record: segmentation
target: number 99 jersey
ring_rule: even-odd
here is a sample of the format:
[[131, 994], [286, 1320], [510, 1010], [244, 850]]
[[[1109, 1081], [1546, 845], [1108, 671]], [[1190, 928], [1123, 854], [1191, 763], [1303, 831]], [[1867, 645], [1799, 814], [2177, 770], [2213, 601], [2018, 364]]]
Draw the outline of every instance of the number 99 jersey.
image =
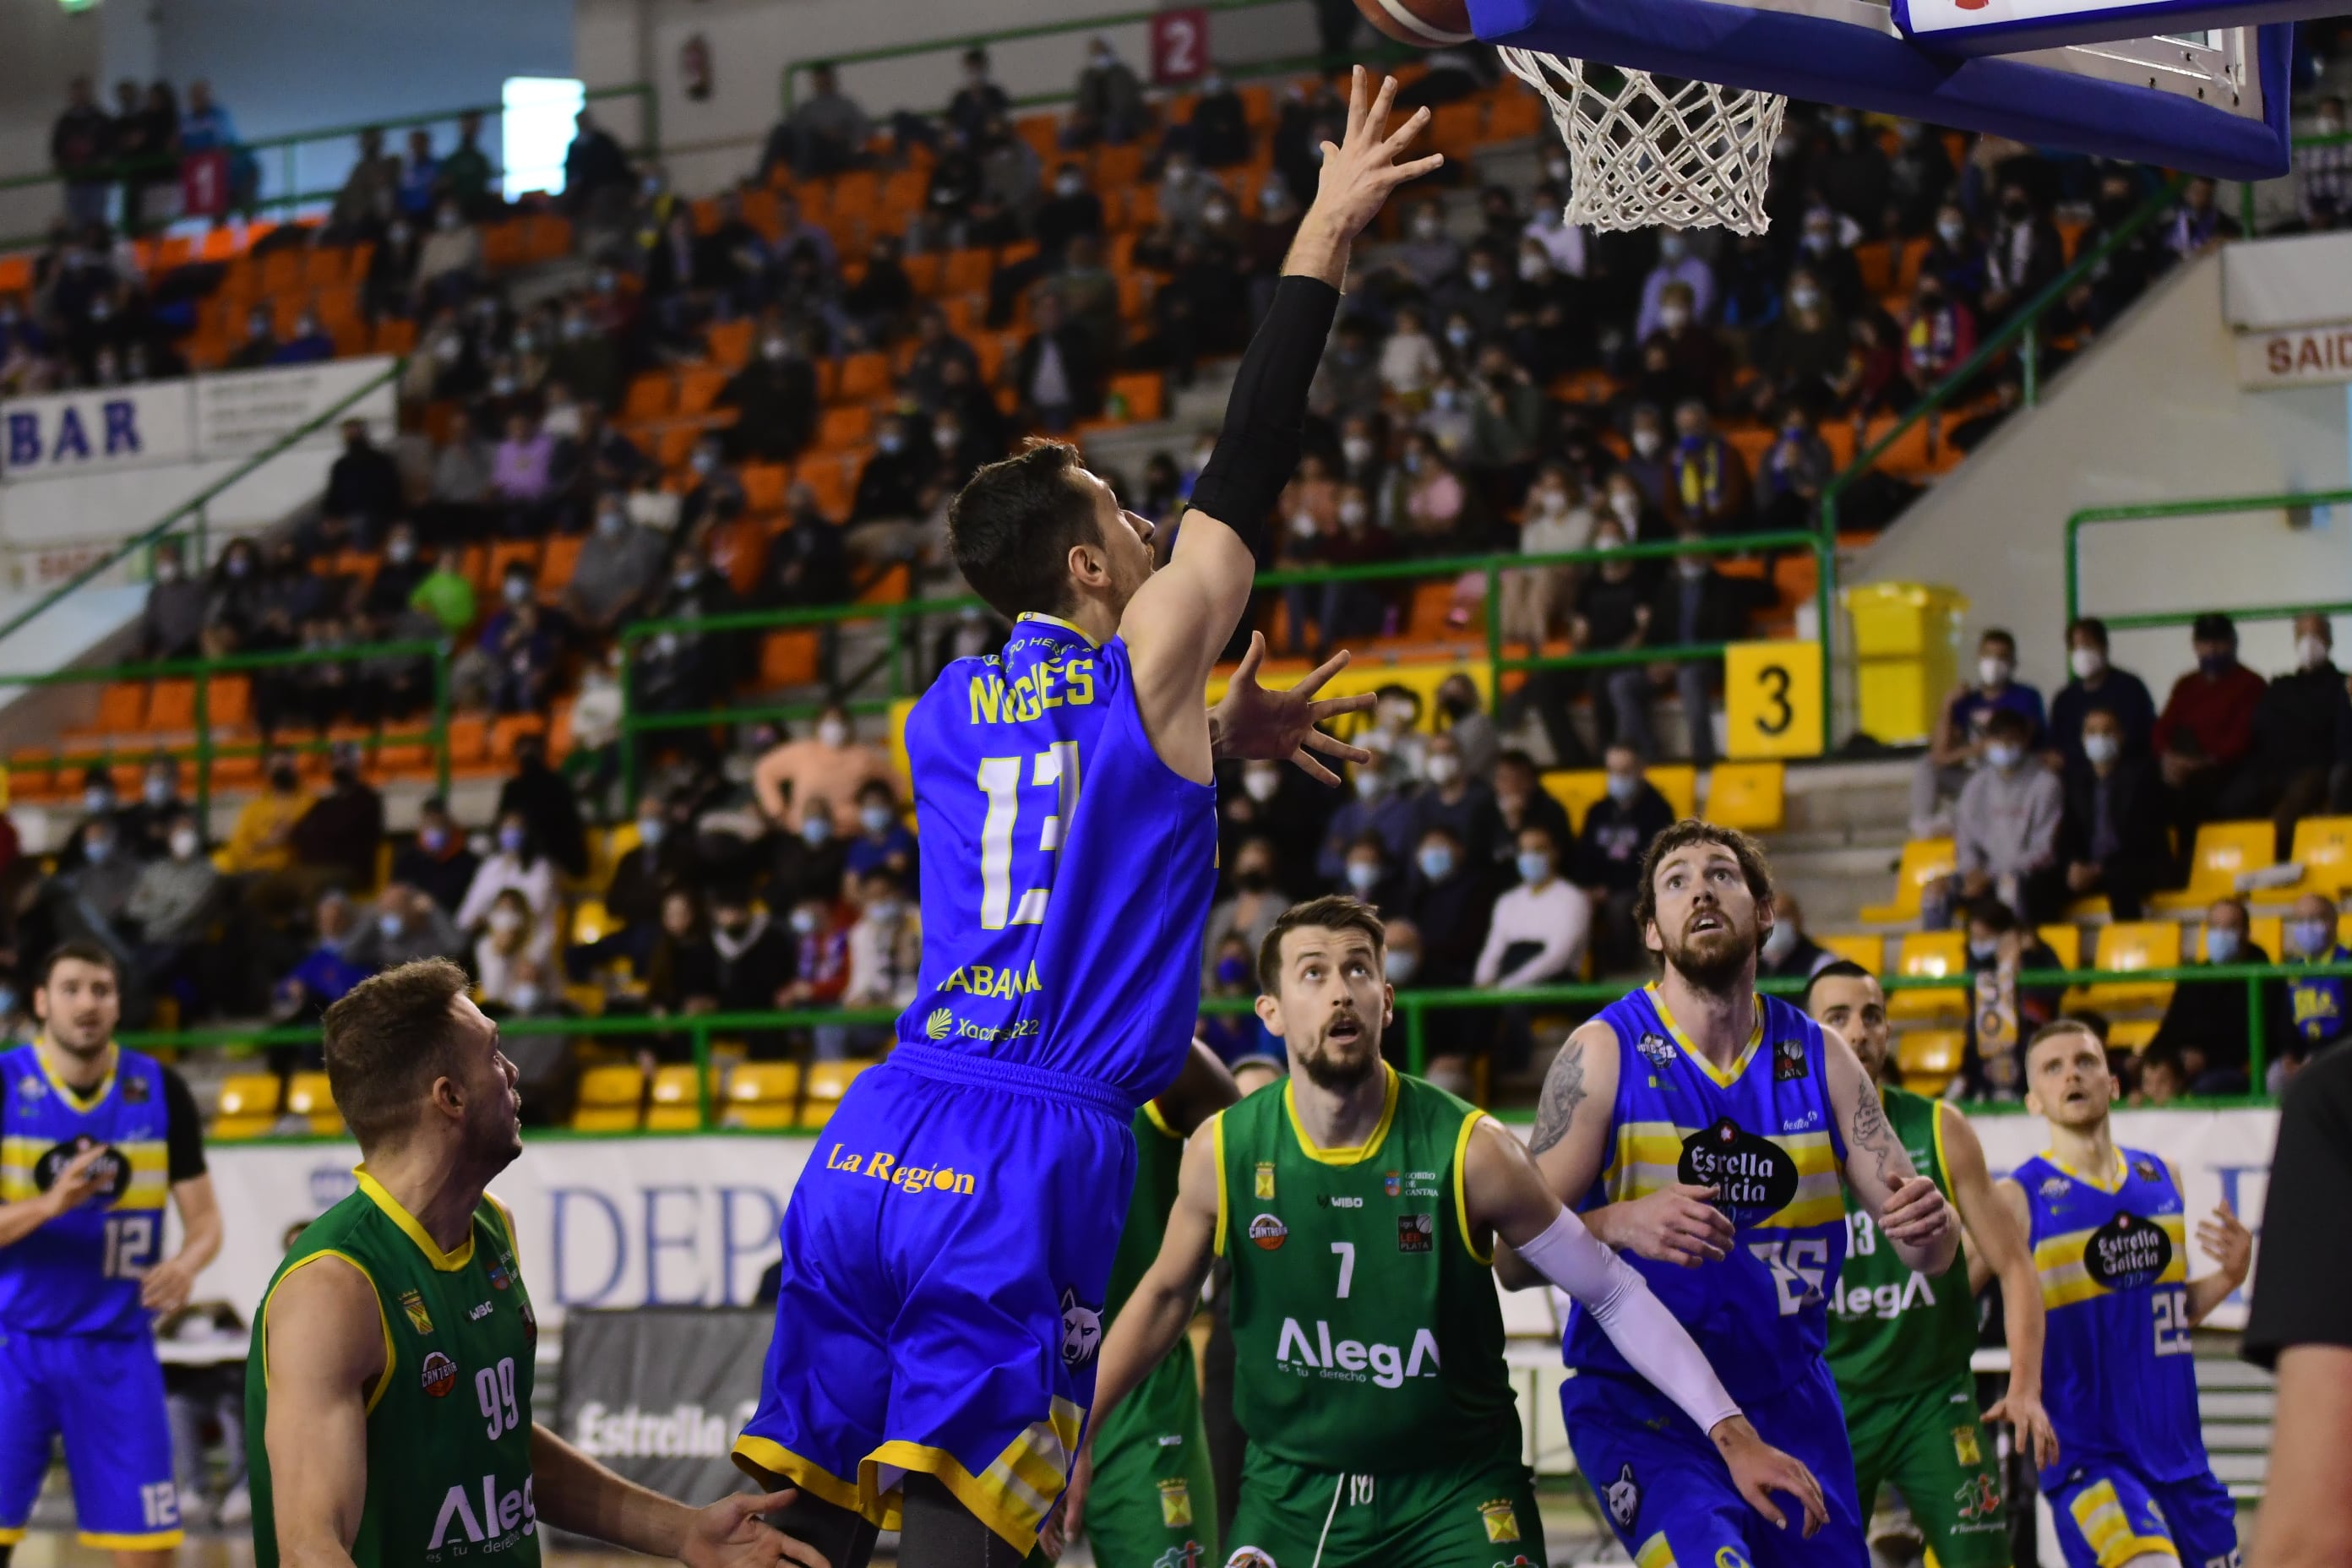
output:
[[151, 1318], [140, 1302], [142, 1275], [160, 1258], [169, 1184], [172, 1103], [186, 1095], [151, 1058], [119, 1049], [116, 1068], [86, 1100], [46, 1071], [37, 1047], [26, 1046], [0, 1056], [0, 1203], [30, 1200], [49, 1189], [70, 1160], [94, 1145], [108, 1149], [91, 1167], [100, 1185], [94, 1197], [0, 1250], [0, 1328], [27, 1333], [143, 1336]]
[[911, 711], [905, 729], [919, 823], [923, 952], [917, 999], [898, 1021], [901, 1042], [1083, 1077], [1120, 1089], [1138, 1106], [1168, 1087], [1190, 1042], [1199, 997], [1199, 935], [1213, 894], [1216, 858], [1214, 790], [1170, 770], [1144, 731], [1125, 643], [1097, 645], [1080, 629], [1050, 616], [1022, 615], [1000, 654], [951, 662]]

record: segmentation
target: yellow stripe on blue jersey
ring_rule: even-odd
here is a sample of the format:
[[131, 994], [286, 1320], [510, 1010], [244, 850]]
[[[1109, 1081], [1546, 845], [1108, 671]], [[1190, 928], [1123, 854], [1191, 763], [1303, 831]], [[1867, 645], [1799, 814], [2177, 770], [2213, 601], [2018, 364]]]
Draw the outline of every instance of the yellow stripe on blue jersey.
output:
[[[1619, 1054], [1607, 1166], [1580, 1209], [1639, 1198], [1681, 1182], [1713, 1187], [1736, 1232], [1727, 1258], [1692, 1269], [1627, 1257], [1698, 1342], [1735, 1398], [1748, 1405], [1769, 1397], [1807, 1373], [1826, 1342], [1828, 1298], [1843, 1264], [1847, 1233], [1843, 1186], [1843, 1146], [1831, 1111], [1821, 1029], [1801, 1012], [1776, 998], [1757, 998], [1756, 1026], [1739, 1056], [1726, 1068], [1701, 1057], [1654, 985], [1627, 994], [1599, 1016], [1615, 1033]], [[1570, 1319], [1565, 1360], [1580, 1373], [1635, 1375], [1580, 1308]]]
[[2124, 1148], [2107, 1172], [2078, 1173], [2044, 1152], [2023, 1163], [2011, 1174], [2028, 1198], [2029, 1239], [2046, 1310], [2043, 1397], [2064, 1457], [2042, 1476], [2044, 1490], [2054, 1488], [2074, 1465], [2087, 1459], [2119, 1457], [2154, 1482], [2176, 1481], [2204, 1471], [2208, 1464], [2199, 1422], [2189, 1306], [2186, 1215], [2182, 1195], [2160, 1156]]
[[26, 1045], [0, 1056], [0, 1202], [22, 1202], [48, 1189], [64, 1165], [91, 1145], [108, 1150], [92, 1169], [101, 1181], [100, 1194], [0, 1251], [0, 1328], [43, 1333], [137, 1334], [148, 1332], [151, 1317], [139, 1302], [142, 1277], [162, 1257], [164, 1209], [169, 1197], [167, 1103], [162, 1068], [149, 1057], [118, 1049], [115, 1068], [92, 1092], [79, 1095], [47, 1068], [37, 1047]]

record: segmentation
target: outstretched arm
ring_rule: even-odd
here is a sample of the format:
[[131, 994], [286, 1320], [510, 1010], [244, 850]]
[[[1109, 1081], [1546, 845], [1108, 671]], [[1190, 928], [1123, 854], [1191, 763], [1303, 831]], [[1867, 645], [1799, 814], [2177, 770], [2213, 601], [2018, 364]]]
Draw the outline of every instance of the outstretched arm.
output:
[[682, 1562], [693, 1568], [771, 1568], [781, 1561], [811, 1568], [828, 1568], [825, 1557], [813, 1547], [775, 1531], [758, 1516], [788, 1505], [797, 1494], [790, 1489], [772, 1494], [737, 1494], [697, 1509], [631, 1482], [596, 1462], [542, 1425], [532, 1425], [530, 1459], [538, 1516], [554, 1527], [646, 1554]]
[[1874, 1220], [1905, 1266], [1931, 1278], [1944, 1274], [1957, 1256], [1960, 1237], [1957, 1217], [1934, 1182], [1916, 1173], [1885, 1115], [1880, 1094], [1848, 1044], [1833, 1029], [1823, 1026], [1824, 1058], [1832, 1112], [1845, 1137], [1844, 1175], [1855, 1199]]
[[1556, 1197], [1517, 1138], [1491, 1120], [1482, 1118], [1467, 1143], [1463, 1185], [1465, 1224], [1473, 1237], [1490, 1231], [1511, 1245], [1521, 1262], [1584, 1305], [1632, 1368], [1663, 1394], [1716, 1443], [1745, 1499], [1775, 1525], [1785, 1529], [1788, 1521], [1768, 1494], [1776, 1489], [1797, 1500], [1805, 1512], [1804, 1534], [1810, 1536], [1828, 1520], [1820, 1485], [1801, 1463], [1763, 1443], [1725, 1389], [1696, 1342], [1633, 1269], [1593, 1236]]
[[1397, 84], [1390, 79], [1373, 99], [1366, 72], [1354, 72], [1347, 129], [1339, 145], [1326, 143], [1316, 197], [1294, 239], [1276, 296], [1241, 364], [1215, 450], [1196, 483], [1171, 561], [1137, 592], [1122, 617], [1120, 635], [1129, 648], [1144, 723], [1160, 757], [1181, 775], [1206, 782], [1208, 727], [1199, 694], [1246, 605], [1255, 570], [1255, 550], [1264, 521], [1297, 465], [1303, 435], [1306, 395], [1330, 330], [1351, 245], [1397, 186], [1439, 165], [1435, 156], [1401, 163], [1399, 158], [1429, 118], [1423, 109], [1391, 135], [1386, 122]]
[[2028, 1443], [2038, 1468], [2058, 1461], [2058, 1441], [2040, 1398], [2045, 1321], [2039, 1279], [2026, 1238], [2028, 1233], [1995, 1192], [1979, 1139], [1964, 1116], [1948, 1103], [1937, 1107], [1945, 1170], [1951, 1185], [1952, 1201], [1970, 1243], [1971, 1279], [1979, 1257], [2000, 1281], [2011, 1369], [2006, 1393], [1986, 1414], [1988, 1419], [2010, 1421]]

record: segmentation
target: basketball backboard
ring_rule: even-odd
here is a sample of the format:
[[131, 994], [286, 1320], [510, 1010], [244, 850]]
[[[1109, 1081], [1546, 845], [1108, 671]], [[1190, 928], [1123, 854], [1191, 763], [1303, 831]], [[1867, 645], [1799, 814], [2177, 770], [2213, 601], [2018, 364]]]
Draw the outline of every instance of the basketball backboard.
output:
[[[2032, 145], [2063, 147], [2230, 179], [2269, 178], [2289, 171], [2288, 79], [2291, 25], [2278, 23], [1964, 58], [1906, 41], [1887, 0], [1467, 0], [1474, 30], [1487, 42], [1998, 134]], [[1925, 0], [1895, 0], [1922, 11]]]

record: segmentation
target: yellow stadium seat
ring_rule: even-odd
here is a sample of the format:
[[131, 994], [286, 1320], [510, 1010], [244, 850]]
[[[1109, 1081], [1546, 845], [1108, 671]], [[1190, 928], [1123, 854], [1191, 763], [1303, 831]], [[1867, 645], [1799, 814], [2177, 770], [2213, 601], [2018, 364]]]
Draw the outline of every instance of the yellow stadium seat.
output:
[[644, 1124], [647, 1131], [693, 1131], [701, 1127], [696, 1068], [690, 1064], [676, 1064], [658, 1067], [653, 1079], [650, 1104]]
[[275, 1073], [233, 1074], [224, 1080], [216, 1106], [216, 1115], [222, 1119], [261, 1118], [265, 1123], [273, 1122], [281, 1106], [284, 1083]]
[[722, 1124], [732, 1127], [773, 1131], [793, 1127], [797, 1113], [802, 1075], [798, 1063], [745, 1063], [730, 1075]]
[[805, 1102], [802, 1117], [802, 1126], [820, 1127], [828, 1121], [849, 1086], [860, 1073], [875, 1064], [862, 1059], [813, 1062], [807, 1072]]
[[2054, 923], [2039, 927], [2037, 934], [2057, 957], [2060, 966], [2070, 970], [2081, 967], [2081, 929], [2073, 923]]
[[2106, 1044], [2111, 1050], [2120, 1049], [2137, 1052], [2143, 1051], [2152, 1040], [2159, 1027], [2160, 1020], [2150, 1018], [2113, 1021], [2109, 1026]]
[[1587, 808], [1606, 795], [1606, 772], [1599, 769], [1580, 770], [1553, 770], [1541, 774], [1541, 784], [1562, 807], [1568, 817], [1571, 833], [1580, 833]]
[[634, 1130], [637, 1125], [646, 1085], [645, 1075], [635, 1063], [609, 1063], [588, 1068], [580, 1077], [572, 1124], [576, 1131]]
[[275, 1114], [265, 1116], [224, 1116], [215, 1118], [208, 1137], [216, 1142], [231, 1142], [255, 1139], [268, 1136], [277, 1129], [278, 1118]]
[[575, 944], [583, 945], [597, 942], [618, 929], [620, 924], [612, 919], [602, 900], [594, 898], [582, 898], [574, 903], [572, 912], [571, 942]]
[[1690, 764], [1657, 764], [1645, 769], [1646, 780], [1663, 795], [1673, 808], [1677, 820], [1696, 816], [1697, 770]]
[[1706, 814], [1711, 822], [1748, 832], [1773, 832], [1782, 826], [1785, 816], [1785, 767], [1778, 761], [1718, 763], [1711, 772]]
[[[2093, 968], [2105, 971], [2127, 971], [2175, 967], [2180, 963], [2180, 925], [2164, 921], [2118, 921], [2104, 927], [2100, 931]], [[2069, 989], [2063, 1004], [2069, 1012], [2082, 1006], [2105, 1013], [2140, 1009], [2160, 1009], [2168, 1002], [2174, 987], [2169, 982], [2112, 982]]]
[[603, 829], [591, 828], [588, 837], [591, 864], [583, 884], [600, 889], [609, 886], [613, 873], [620, 859], [630, 850], [638, 846], [640, 837], [635, 819], [632, 817], [617, 826]]
[[1960, 1068], [1965, 1050], [1965, 1032], [1957, 1028], [1907, 1029], [1895, 1037], [1895, 1058], [1905, 1088], [1931, 1096], [1939, 1094]]
[[2208, 822], [2198, 826], [2187, 884], [2181, 889], [2155, 893], [2148, 901], [2152, 909], [2169, 912], [2200, 911], [2218, 898], [2235, 894], [2238, 875], [2275, 864], [2275, 828], [2269, 820]]
[[1879, 974], [1884, 969], [1885, 940], [1878, 932], [1822, 934], [1814, 938], [1819, 945], [1841, 958], [1856, 963], [1874, 974]]
[[2304, 868], [2301, 879], [2292, 885], [2260, 891], [2253, 896], [2266, 902], [2291, 900], [2309, 891], [2334, 899], [2347, 886], [2352, 886], [2352, 816], [2312, 816], [2297, 821], [2289, 859]]
[[1956, 847], [1952, 838], [1915, 839], [1905, 844], [1896, 873], [1896, 889], [1893, 903], [1864, 908], [1859, 914], [1864, 921], [1878, 923], [1897, 923], [1919, 918], [1924, 889], [1931, 884], [1950, 878], [1956, 870]]
[[323, 1071], [297, 1071], [289, 1081], [285, 1107], [287, 1116], [300, 1118], [306, 1121], [309, 1131], [315, 1135], [333, 1135], [344, 1131], [343, 1120], [335, 1107], [328, 1077]]
[[[1908, 977], [1961, 978], [1967, 973], [1966, 932], [1958, 931], [1906, 932], [1899, 944], [1895, 974]], [[1895, 990], [1888, 994], [1889, 1018], [1906, 1020], [1953, 1019], [1965, 1017], [1970, 1003], [1965, 983], [1954, 986]]]

